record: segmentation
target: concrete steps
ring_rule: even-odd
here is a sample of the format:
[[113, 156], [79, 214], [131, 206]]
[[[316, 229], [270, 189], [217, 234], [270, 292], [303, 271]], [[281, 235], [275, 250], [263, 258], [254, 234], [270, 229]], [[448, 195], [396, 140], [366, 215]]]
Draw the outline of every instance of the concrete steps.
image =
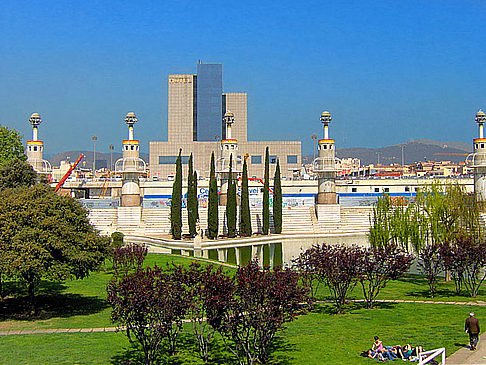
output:
[[88, 218], [90, 222], [101, 234], [106, 235], [110, 235], [116, 230], [117, 218], [117, 209], [91, 209], [89, 211]]
[[370, 217], [372, 213], [372, 207], [341, 207], [341, 224], [343, 232], [364, 232], [369, 230], [370, 226]]
[[282, 233], [287, 234], [304, 234], [315, 233], [315, 230], [312, 219], [311, 212], [307, 206], [302, 207], [288, 207], [283, 209], [282, 216]]
[[141, 220], [142, 214], [142, 207], [119, 207], [117, 210], [117, 230], [126, 234], [139, 234], [144, 231], [144, 228]]

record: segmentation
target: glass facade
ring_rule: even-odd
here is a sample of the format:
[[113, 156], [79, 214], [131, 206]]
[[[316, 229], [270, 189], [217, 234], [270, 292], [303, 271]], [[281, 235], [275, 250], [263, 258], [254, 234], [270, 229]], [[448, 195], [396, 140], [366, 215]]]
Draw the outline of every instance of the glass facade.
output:
[[[175, 164], [178, 156], [159, 156], [159, 164]], [[181, 160], [182, 164], [188, 164], [189, 156], [181, 156]]]
[[252, 155], [251, 158], [251, 163], [254, 164], [261, 164], [262, 162], [262, 156], [260, 155]]
[[197, 90], [195, 107], [197, 108], [196, 133], [197, 136], [196, 141], [214, 141], [221, 138], [222, 131], [221, 127], [222, 115], [222, 64], [210, 64], [198, 63], [197, 68]]
[[287, 164], [296, 164], [297, 162], [297, 155], [287, 155]]

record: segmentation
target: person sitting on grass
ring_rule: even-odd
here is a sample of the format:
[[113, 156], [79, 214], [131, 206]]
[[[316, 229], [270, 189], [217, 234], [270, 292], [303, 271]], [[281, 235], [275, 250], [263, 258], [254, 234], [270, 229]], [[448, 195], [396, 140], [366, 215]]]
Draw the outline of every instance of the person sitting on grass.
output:
[[385, 361], [386, 359], [394, 361], [398, 358], [396, 352], [392, 351], [393, 347], [387, 348], [384, 347], [382, 342], [377, 335], [376, 337], [375, 335], [374, 340], [375, 340], [370, 351], [375, 352], [382, 355]]

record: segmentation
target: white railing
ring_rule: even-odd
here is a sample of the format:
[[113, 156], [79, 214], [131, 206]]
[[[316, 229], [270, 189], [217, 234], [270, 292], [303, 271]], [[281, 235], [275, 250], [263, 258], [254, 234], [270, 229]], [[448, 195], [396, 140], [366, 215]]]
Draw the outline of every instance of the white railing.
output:
[[444, 365], [446, 364], [446, 352], [445, 348], [441, 348], [433, 350], [419, 353], [419, 360], [420, 358], [418, 365], [423, 365], [428, 363], [436, 357], [440, 355], [441, 355], [442, 359], [441, 364]]

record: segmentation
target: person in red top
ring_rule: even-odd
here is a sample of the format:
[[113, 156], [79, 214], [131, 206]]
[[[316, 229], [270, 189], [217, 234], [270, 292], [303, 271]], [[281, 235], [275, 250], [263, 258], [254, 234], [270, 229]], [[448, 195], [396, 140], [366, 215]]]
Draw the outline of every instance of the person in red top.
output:
[[465, 325], [465, 331], [469, 334], [470, 342], [470, 346], [471, 350], [476, 350], [476, 348], [478, 341], [478, 337], [480, 332], [480, 328], [478, 319], [475, 317], [473, 312], [472, 311], [467, 319], [466, 318]]

